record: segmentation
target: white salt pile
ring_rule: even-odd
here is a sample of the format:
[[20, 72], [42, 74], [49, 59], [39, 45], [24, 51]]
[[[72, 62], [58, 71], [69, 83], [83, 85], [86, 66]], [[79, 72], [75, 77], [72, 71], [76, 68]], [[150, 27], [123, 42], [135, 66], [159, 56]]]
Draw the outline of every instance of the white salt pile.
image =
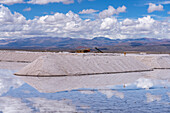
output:
[[170, 56], [136, 56], [137, 59], [146, 65], [152, 68], [157, 69], [170, 69]]
[[126, 57], [122, 56], [101, 56], [75, 55], [77, 54], [73, 55], [74, 54], [70, 55], [53, 55], [43, 56], [39, 58], [33, 62], [29, 64], [18, 72], [14, 74], [21, 76], [23, 75], [26, 76], [47, 76], [45, 77], [53, 76], [57, 76], [76, 75], [82, 75], [101, 74], [120, 73], [131, 72], [146, 71], [153, 70], [139, 61], [130, 56]]

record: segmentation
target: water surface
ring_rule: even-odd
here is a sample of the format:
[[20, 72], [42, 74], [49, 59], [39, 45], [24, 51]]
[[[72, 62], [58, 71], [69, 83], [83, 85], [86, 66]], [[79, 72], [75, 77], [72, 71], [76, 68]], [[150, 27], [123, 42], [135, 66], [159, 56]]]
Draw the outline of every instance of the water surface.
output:
[[[156, 79], [160, 76], [156, 76], [155, 79], [152, 78], [148, 75], [147, 77], [141, 76], [135, 79], [129, 83], [124, 83], [124, 81], [120, 84], [115, 84], [113, 80], [113, 85], [105, 86], [105, 85], [98, 87], [94, 88], [88, 87], [84, 88], [80, 88], [67, 91], [68, 90], [56, 92], [56, 88], [50, 88], [55, 90], [50, 93], [46, 93], [46, 90], [42, 84], [41, 87], [36, 87], [36, 85], [30, 85], [24, 82], [23, 78], [12, 75], [18, 70], [9, 70], [1, 69], [0, 72], [0, 112], [24, 113], [29, 112], [27, 113], [36, 112], [70, 112], [90, 112], [99, 113], [97, 112], [108, 113], [112, 112], [115, 113], [128, 113], [132, 112], [139, 113], [170, 113], [170, 83], [166, 77], [162, 77], [162, 79]], [[50, 81], [49, 83], [50, 87], [55, 87], [57, 86], [50, 85]], [[37, 85], [41, 83], [37, 81]], [[43, 90], [36, 90], [41, 88]], [[36, 84], [36, 81], [33, 83]], [[165, 73], [168, 74], [170, 73]]]

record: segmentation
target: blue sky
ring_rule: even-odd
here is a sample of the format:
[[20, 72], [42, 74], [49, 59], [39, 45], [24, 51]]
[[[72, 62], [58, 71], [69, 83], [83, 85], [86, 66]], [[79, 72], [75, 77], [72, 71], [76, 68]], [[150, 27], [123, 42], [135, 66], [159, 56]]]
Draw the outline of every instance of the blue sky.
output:
[[[112, 6], [115, 8], [125, 5], [127, 8], [126, 13], [122, 13], [115, 16], [119, 16], [121, 18], [136, 18], [141, 17], [145, 15], [148, 15], [147, 8], [148, 8], [148, 4], [151, 3], [160, 4], [161, 2], [163, 3], [167, 0], [93, 0], [95, 1], [82, 0], [81, 2], [75, 1], [74, 2], [74, 3], [69, 4], [57, 3], [39, 4], [28, 4], [24, 3], [9, 5], [4, 5], [8, 7], [9, 7], [10, 10], [14, 12], [14, 11], [18, 12], [22, 14], [28, 19], [32, 19], [36, 16], [42, 16], [47, 14], [56, 13], [54, 12], [66, 13], [71, 10], [72, 11], [75, 13], [78, 13], [84, 9], [93, 9], [101, 11], [106, 9], [109, 7], [107, 6]], [[156, 11], [148, 14], [151, 15], [155, 15], [164, 17], [168, 17], [169, 16], [168, 11], [170, 11], [170, 2], [169, 0], [169, 4], [163, 4], [164, 8], [164, 11]], [[29, 8], [30, 6], [31, 10], [32, 11], [22, 11], [26, 8]], [[159, 19], [159, 18], [154, 17], [154, 18]]]
[[[170, 20], [170, 0], [24, 0], [0, 0], [1, 5], [0, 10], [0, 22], [6, 27], [0, 28], [1, 33], [0, 38], [8, 38], [15, 37], [13, 38], [36, 37], [43, 37], [47, 36], [52, 37], [61, 37], [84, 38], [92, 38], [98, 36], [103, 36], [111, 38], [139, 38], [143, 37], [154, 38], [170, 38]], [[16, 12], [21, 16], [19, 17], [15, 14]], [[11, 20], [9, 25], [9, 17]]]

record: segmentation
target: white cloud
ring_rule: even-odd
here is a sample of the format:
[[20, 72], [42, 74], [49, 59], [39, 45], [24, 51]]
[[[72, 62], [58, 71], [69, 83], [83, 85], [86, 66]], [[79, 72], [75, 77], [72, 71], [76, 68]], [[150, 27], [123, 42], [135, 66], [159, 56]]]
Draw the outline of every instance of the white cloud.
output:
[[164, 2], [159, 2], [159, 4], [170, 4], [170, 1], [162, 1]]
[[155, 11], [163, 11], [163, 6], [161, 4], [157, 5], [152, 3], [149, 3], [148, 13], [151, 13]]
[[14, 4], [19, 3], [23, 3], [25, 1], [21, 0], [0, 0], [0, 3], [5, 4], [11, 5]]
[[128, 9], [124, 6], [120, 7], [118, 7], [117, 10], [117, 14], [121, 13], [126, 12], [126, 9]]
[[31, 7], [23, 9], [23, 11], [31, 11]]
[[117, 23], [117, 19], [113, 18], [105, 18], [101, 24], [100, 29], [104, 29], [102, 30], [106, 29], [104, 30], [110, 29], [115, 26], [113, 25]]
[[53, 3], [58, 3], [69, 4], [74, 3], [74, 0], [31, 0], [26, 3], [35, 4], [42, 4], [40, 5], [44, 4]]
[[101, 18], [105, 18], [113, 16], [112, 15], [121, 13], [126, 12], [126, 7], [125, 6], [119, 7], [116, 9], [114, 7], [110, 6], [109, 5], [108, 9], [104, 10], [103, 11], [99, 13], [99, 17]]
[[93, 13], [98, 12], [98, 10], [90, 9], [86, 9], [85, 11], [85, 9], [81, 11], [80, 10], [79, 14], [89, 14]]
[[170, 14], [170, 11], [168, 11], [167, 14]]
[[[63, 37], [84, 38], [91, 38], [99, 36], [103, 36], [111, 38], [140, 38], [146, 36], [144, 37], [159, 38], [170, 38], [170, 33], [169, 31], [170, 27], [170, 23], [167, 21], [159, 21], [155, 20], [150, 16], [146, 16], [141, 18], [133, 19], [128, 19], [128, 18], [121, 21], [117, 19], [112, 15], [117, 13], [118, 8], [114, 10], [114, 8], [110, 6], [108, 9], [103, 11], [99, 13], [100, 18], [95, 18], [91, 20], [90, 18], [89, 18], [85, 20], [81, 19], [79, 15], [74, 13], [71, 11], [65, 14], [56, 12], [56, 13], [39, 17], [37, 17], [31, 20], [26, 20], [26, 18], [22, 15], [21, 14], [16, 12], [12, 13], [11, 12], [8, 8], [3, 6], [4, 5], [0, 5], [0, 24], [1, 22], [0, 31], [0, 38], [10, 38], [10, 37], [14, 38], [35, 37]], [[119, 13], [120, 12], [124, 11], [119, 9]]]
[[125, 26], [131, 26], [135, 24], [136, 24], [133, 20], [126, 18], [127, 19], [123, 20], [122, 24]]

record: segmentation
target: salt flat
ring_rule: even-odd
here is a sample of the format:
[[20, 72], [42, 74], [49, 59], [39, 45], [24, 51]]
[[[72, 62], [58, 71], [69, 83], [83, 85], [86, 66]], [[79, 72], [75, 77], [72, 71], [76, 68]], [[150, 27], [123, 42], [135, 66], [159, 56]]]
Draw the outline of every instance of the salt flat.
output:
[[[109, 54], [111, 53], [101, 54], [94, 53], [88, 54], [64, 53], [45, 53], [41, 56], [42, 53], [26, 52], [16, 52], [17, 56], [22, 53], [25, 58], [18, 60], [18, 57], [13, 60], [13, 57], [8, 56], [7, 58], [3, 58], [0, 63], [0, 73], [1, 99], [0, 108], [2, 112], [9, 112], [9, 110], [15, 112], [23, 112], [25, 109], [29, 112], [82, 112], [118, 112], [122, 111], [127, 112], [156, 112], [154, 111], [163, 112], [169, 112], [170, 84], [170, 69], [168, 68], [169, 64], [169, 55], [152, 55], [128, 54], [125, 56], [122, 54]], [[21, 75], [23, 76], [14, 76], [13, 73], [21, 71], [21, 70], [25, 69], [24, 73], [28, 71], [31, 73], [35, 73], [35, 75], [29, 76]], [[49, 76], [37, 77], [38, 74], [43, 74], [50, 75], [58, 72], [59, 69], [64, 69], [59, 72], [61, 73], [65, 72], [65, 76]], [[35, 55], [33, 54], [38, 54], [34, 61], [32, 58], [26, 58]], [[102, 72], [111, 72], [112, 71], [116, 73], [107, 74]], [[133, 72], [137, 69], [142, 72]], [[148, 71], [140, 69], [152, 69]], [[131, 70], [131, 72], [127, 72], [127, 70]], [[56, 107], [61, 108], [56, 110]], [[14, 55], [15, 53], [9, 53]], [[69, 71], [72, 74], [68, 74]], [[87, 74], [81, 74], [82, 72]], [[37, 73], [39, 68], [39, 73]], [[73, 74], [78, 72], [78, 74]], [[96, 72], [101, 72], [96, 74]], [[57, 66], [61, 67], [56, 68]], [[28, 67], [28, 70], [25, 68]], [[89, 74], [93, 72], [95, 73]]]

